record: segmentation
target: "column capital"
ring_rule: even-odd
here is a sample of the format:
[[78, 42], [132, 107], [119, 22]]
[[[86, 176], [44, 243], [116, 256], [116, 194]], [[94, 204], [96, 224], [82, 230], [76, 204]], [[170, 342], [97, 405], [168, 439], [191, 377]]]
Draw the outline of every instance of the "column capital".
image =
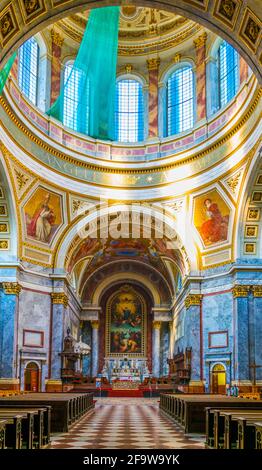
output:
[[63, 304], [66, 308], [68, 305], [68, 297], [65, 293], [61, 292], [57, 293], [51, 293], [52, 303], [55, 304]]
[[232, 290], [233, 297], [235, 298], [244, 297], [248, 297], [249, 292], [250, 290], [250, 286], [248, 285], [235, 285]]
[[99, 321], [97, 320], [93, 320], [92, 322], [91, 320], [91, 325], [93, 329], [99, 329]]
[[152, 325], [154, 330], [160, 330], [161, 328], [161, 321], [153, 321]]
[[252, 286], [251, 289], [254, 297], [262, 297], [262, 285], [254, 285], [256, 286]]
[[186, 309], [188, 309], [192, 306], [198, 306], [202, 303], [201, 302], [203, 295], [201, 294], [188, 294], [186, 298], [185, 299], [185, 305]]
[[172, 62], [175, 63], [175, 64], [180, 62], [181, 60], [181, 55], [180, 53], [176, 53], [172, 59]]
[[158, 70], [160, 63], [160, 59], [158, 58], [151, 58], [153, 59], [148, 59], [147, 62], [148, 69], [149, 71], [152, 70]]
[[206, 32], [204, 33], [197, 38], [197, 39], [193, 41], [196, 49], [200, 48], [206, 44], [207, 37], [207, 33]]
[[21, 287], [17, 282], [5, 282], [1, 285], [3, 285], [3, 287], [5, 294], [10, 295], [15, 295], [19, 296], [20, 293], [22, 288]]
[[62, 47], [64, 40], [62, 37], [58, 32], [53, 29], [51, 31], [52, 42], [59, 47]]

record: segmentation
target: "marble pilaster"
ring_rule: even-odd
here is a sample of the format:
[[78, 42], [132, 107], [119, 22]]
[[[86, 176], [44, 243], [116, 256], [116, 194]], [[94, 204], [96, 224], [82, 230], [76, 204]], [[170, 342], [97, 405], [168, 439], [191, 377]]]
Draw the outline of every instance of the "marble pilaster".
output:
[[17, 374], [16, 341], [16, 324], [19, 300], [19, 296], [21, 288], [17, 282], [7, 282], [2, 284], [2, 289], [0, 289], [0, 377], [6, 379], [15, 379]]
[[262, 286], [261, 285], [257, 286], [252, 286], [253, 300], [254, 324], [254, 361], [255, 365], [260, 366], [256, 370], [256, 381], [262, 382], [262, 346], [261, 348], [262, 342]]
[[152, 367], [153, 377], [159, 377], [160, 373], [160, 338], [161, 322], [159, 321], [154, 321], [152, 327], [153, 336], [152, 340], [152, 363], [153, 361]]
[[51, 106], [55, 101], [59, 97], [61, 84], [61, 55], [63, 42], [63, 38], [53, 29], [51, 33], [52, 41], [52, 52], [51, 75]]
[[197, 119], [198, 121], [206, 118], [206, 44], [207, 34], [205, 33], [200, 36], [194, 41], [196, 52], [196, 83], [197, 105]]
[[244, 59], [240, 56], [239, 57], [239, 78], [240, 84], [241, 84], [247, 81], [248, 77], [248, 65]]
[[237, 382], [247, 382], [250, 378], [249, 362], [250, 360], [249, 341], [249, 308], [250, 310], [249, 301], [250, 286], [244, 285], [235, 285], [232, 291], [234, 302], [234, 322], [235, 352], [234, 365], [234, 380]]
[[154, 58], [147, 61], [148, 68], [149, 84], [148, 110], [148, 117], [149, 121], [148, 126], [148, 137], [153, 138], [158, 136], [158, 74], [159, 70], [160, 60], [156, 58]]
[[51, 365], [51, 382], [61, 380], [61, 358], [60, 354], [63, 350], [64, 330], [64, 320], [65, 310], [68, 304], [68, 298], [64, 293], [60, 292], [51, 294], [52, 304], [52, 317], [51, 332], [52, 342]]
[[92, 377], [96, 377], [98, 373], [99, 350], [99, 321], [95, 320], [91, 321], [92, 331], [92, 347], [91, 351], [92, 357]]
[[203, 354], [202, 349], [203, 345], [202, 340], [202, 322], [201, 317], [202, 313], [201, 310], [202, 294], [189, 294], [185, 300], [186, 313], [185, 320], [185, 334], [187, 341], [186, 347], [190, 347], [192, 349], [191, 366], [191, 382], [194, 382], [194, 384], [200, 384], [203, 379]]

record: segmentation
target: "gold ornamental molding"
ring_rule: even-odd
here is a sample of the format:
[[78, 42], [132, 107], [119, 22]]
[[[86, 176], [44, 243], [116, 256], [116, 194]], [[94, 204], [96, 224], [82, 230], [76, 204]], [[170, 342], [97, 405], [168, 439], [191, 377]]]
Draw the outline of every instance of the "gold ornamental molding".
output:
[[53, 29], [52, 29], [51, 33], [52, 41], [54, 44], [61, 48], [63, 44], [64, 40], [63, 38], [58, 32]]
[[61, 304], [65, 306], [66, 308], [68, 305], [68, 296], [64, 293], [51, 293], [52, 303], [55, 304]]
[[193, 41], [196, 48], [196, 49], [200, 48], [206, 44], [207, 38], [207, 33], [203, 33], [203, 34], [199, 36], [196, 40]]
[[250, 289], [250, 286], [248, 285], [237, 285], [233, 287], [232, 292], [234, 298], [244, 297], [248, 297]]
[[91, 321], [92, 330], [93, 329], [97, 329], [95, 330], [99, 329], [99, 327], [100, 325], [98, 320], [95, 320]]
[[257, 286], [252, 286], [252, 288], [251, 289], [254, 297], [262, 297], [262, 285], [255, 285]]
[[15, 295], [19, 296], [20, 293], [22, 288], [21, 287], [18, 283], [14, 282], [5, 282], [1, 285], [3, 285], [3, 287], [5, 294], [10, 295]]
[[203, 296], [202, 294], [189, 294], [185, 299], [185, 305], [186, 309], [188, 309], [192, 306], [199, 306], [201, 305], [201, 301]]
[[153, 321], [152, 325], [154, 330], [160, 330], [161, 328], [161, 321]]
[[147, 61], [148, 70], [150, 71], [153, 70], [158, 70], [158, 69], [160, 65], [160, 59], [158, 58], [153, 58], [148, 60]]

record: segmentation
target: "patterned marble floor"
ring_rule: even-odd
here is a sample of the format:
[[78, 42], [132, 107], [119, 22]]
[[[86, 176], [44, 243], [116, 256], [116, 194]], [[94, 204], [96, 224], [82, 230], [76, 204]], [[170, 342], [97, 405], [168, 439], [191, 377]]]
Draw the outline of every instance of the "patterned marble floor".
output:
[[159, 412], [159, 406], [158, 399], [136, 398], [99, 398], [96, 403], [95, 410], [85, 417], [66, 434], [57, 434], [52, 437], [52, 443], [51, 448], [58, 449], [204, 449], [204, 436], [187, 436], [182, 432], [181, 428]]

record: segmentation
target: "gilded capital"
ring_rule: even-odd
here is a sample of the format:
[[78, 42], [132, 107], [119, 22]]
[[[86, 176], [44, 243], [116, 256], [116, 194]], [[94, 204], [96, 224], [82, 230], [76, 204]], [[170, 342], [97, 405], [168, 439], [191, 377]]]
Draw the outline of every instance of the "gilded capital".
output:
[[3, 285], [3, 287], [5, 294], [11, 295], [15, 295], [19, 296], [19, 295], [21, 291], [21, 287], [18, 283], [10, 282], [5, 282], [1, 285]]
[[196, 48], [197, 49], [205, 45], [206, 43], [207, 37], [207, 33], [203, 33], [203, 34], [199, 36], [195, 41], [194, 39], [194, 44]]
[[256, 297], [262, 297], [262, 285], [255, 285], [257, 286], [252, 286], [252, 292], [255, 298]]
[[99, 321], [97, 320], [93, 320], [92, 322], [91, 320], [91, 325], [93, 329], [99, 329]]
[[202, 303], [201, 302], [203, 295], [201, 294], [189, 294], [185, 299], [185, 305], [186, 309], [190, 308], [192, 306], [198, 306]]
[[59, 47], [62, 47], [64, 40], [58, 32], [56, 32], [53, 28], [51, 32], [52, 42]]
[[59, 293], [51, 293], [52, 303], [55, 304], [63, 304], [66, 308], [68, 305], [68, 298], [66, 294], [61, 292]]
[[160, 63], [160, 59], [158, 58], [154, 58], [147, 60], [147, 62], [148, 70], [158, 70]]
[[162, 329], [161, 328], [161, 322], [159, 321], [153, 321], [153, 329], [158, 330]]
[[235, 285], [232, 290], [232, 293], [234, 298], [243, 297], [247, 297], [249, 293], [250, 289], [250, 286], [244, 285]]

